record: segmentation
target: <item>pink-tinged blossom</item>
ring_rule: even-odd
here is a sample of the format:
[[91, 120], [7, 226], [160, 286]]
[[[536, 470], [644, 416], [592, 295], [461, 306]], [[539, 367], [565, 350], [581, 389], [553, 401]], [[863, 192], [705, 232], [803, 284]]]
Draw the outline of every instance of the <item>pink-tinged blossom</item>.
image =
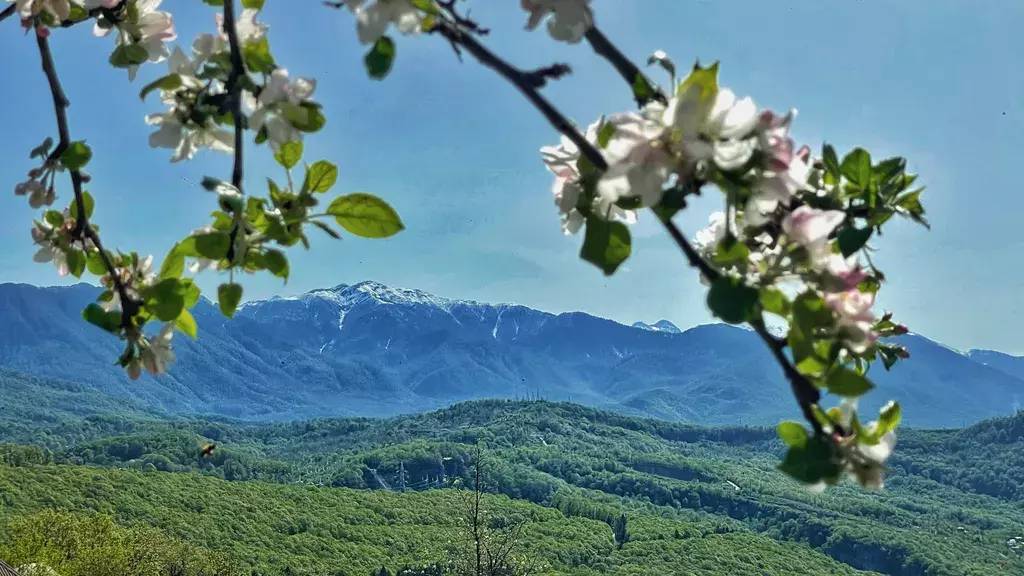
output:
[[820, 256], [827, 243], [829, 235], [845, 220], [845, 212], [832, 210], [826, 211], [820, 210], [806, 206], [801, 206], [787, 215], [783, 220], [782, 225], [783, 230], [790, 240], [804, 247], [813, 256]]
[[174, 326], [171, 322], [163, 326], [158, 334], [147, 341], [148, 345], [143, 348], [140, 352], [140, 359], [145, 370], [154, 376], [158, 376], [167, 372], [168, 364], [177, 360], [171, 346], [171, 342], [174, 331]]
[[[243, 46], [251, 42], [258, 42], [265, 37], [269, 27], [264, 23], [257, 22], [256, 19], [259, 15], [260, 11], [256, 9], [243, 9], [240, 14], [236, 17], [236, 33], [239, 41]], [[215, 20], [219, 39], [224, 42], [228, 42], [229, 38], [224, 26], [224, 17], [222, 12], [215, 13]]]
[[[157, 10], [163, 0], [127, 0], [130, 2], [134, 1], [135, 11], [135, 18], [131, 20], [127, 19], [116, 23], [98, 17], [93, 33], [98, 36], [108, 36], [113, 29], [118, 28], [116, 44], [119, 47], [123, 45], [138, 45], [146, 50], [148, 62], [157, 63], [168, 58], [172, 54], [168, 44], [177, 38], [172, 15], [170, 13]], [[128, 66], [129, 80], [133, 82], [138, 70], [138, 65]]]
[[845, 258], [839, 254], [831, 254], [825, 261], [825, 271], [829, 278], [826, 284], [826, 292], [843, 292], [856, 289], [859, 284], [868, 278], [867, 274], [859, 264], [855, 255]]
[[7, 0], [16, 4], [16, 10], [22, 19], [28, 19], [38, 15], [43, 11], [47, 12], [53, 16], [58, 20], [67, 20], [70, 15], [70, 5], [69, 0]]
[[842, 292], [825, 294], [824, 300], [836, 315], [838, 327], [844, 340], [851, 351], [857, 354], [863, 353], [877, 340], [877, 336], [872, 330], [875, 319], [872, 309], [875, 298], [874, 293], [858, 291], [856, 288]]

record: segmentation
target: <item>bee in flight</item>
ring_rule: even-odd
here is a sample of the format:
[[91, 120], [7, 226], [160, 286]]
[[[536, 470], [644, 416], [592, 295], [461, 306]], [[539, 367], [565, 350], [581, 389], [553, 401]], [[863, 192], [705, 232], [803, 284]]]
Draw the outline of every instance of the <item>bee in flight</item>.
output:
[[200, 453], [201, 457], [208, 457], [212, 455], [216, 447], [216, 443], [206, 443], [200, 442]]

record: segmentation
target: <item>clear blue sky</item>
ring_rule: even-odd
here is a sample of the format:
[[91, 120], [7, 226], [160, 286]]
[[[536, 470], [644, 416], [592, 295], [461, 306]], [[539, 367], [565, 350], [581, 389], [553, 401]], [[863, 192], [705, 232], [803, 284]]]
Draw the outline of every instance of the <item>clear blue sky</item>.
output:
[[[696, 58], [722, 61], [722, 83], [768, 107], [800, 109], [795, 136], [818, 150], [823, 137], [843, 149], [862, 144], [877, 156], [904, 154], [929, 188], [925, 197], [933, 232], [900, 222], [877, 244], [883, 249], [878, 259], [891, 278], [880, 305], [895, 311], [915, 331], [959, 348], [984, 347], [1024, 354], [1024, 303], [1024, 241], [1020, 232], [1024, 199], [1018, 189], [1024, 128], [1024, 39], [1019, 30], [1024, 4], [1015, 1], [837, 0], [791, 2], [744, 0], [594, 0], [598, 25], [635, 61], [663, 48], [684, 68]], [[552, 311], [581, 310], [626, 322], [667, 318], [684, 327], [710, 321], [696, 276], [648, 216], [635, 228], [634, 257], [610, 280], [576, 257], [582, 237], [562, 237], [538, 147], [558, 141], [555, 133], [508, 84], [467, 57], [462, 65], [438, 37], [400, 38], [396, 68], [383, 84], [366, 79], [352, 17], [309, 0], [268, 0], [265, 15], [275, 57], [295, 74], [316, 76], [328, 119], [326, 130], [306, 140], [307, 156], [328, 158], [341, 166], [337, 192], [373, 191], [399, 209], [409, 230], [386, 242], [347, 238], [339, 243], [317, 234], [312, 251], [292, 250], [292, 277], [286, 286], [269, 276], [247, 279], [246, 298], [260, 298], [369, 279], [451, 297], [514, 302]], [[161, 109], [155, 96], [145, 105], [138, 100], [139, 87], [166, 70], [162, 64], [143, 69], [135, 86], [105, 63], [113, 40], [93, 38], [87, 25], [53, 34], [57, 62], [69, 99], [72, 136], [87, 139], [94, 149], [91, 190], [97, 201], [96, 217], [108, 245], [162, 256], [173, 241], [206, 222], [214, 198], [181, 180], [230, 175], [230, 157], [209, 152], [188, 163], [170, 165], [168, 151], [148, 149], [143, 115]], [[6, 88], [0, 124], [0, 170], [7, 193], [0, 197], [0, 280], [48, 285], [60, 282], [51, 266], [34, 264], [28, 231], [33, 211], [10, 191], [29, 166], [26, 152], [55, 131], [50, 101], [33, 41], [10, 19], [0, 29], [0, 75]], [[582, 46], [555, 45], [543, 31], [523, 32], [524, 15], [515, 0], [467, 2], [476, 18], [496, 29], [487, 42], [496, 52], [527, 68], [565, 60], [575, 73], [545, 91], [556, 104], [584, 126], [601, 113], [630, 109], [631, 96], [609, 67]], [[176, 14], [181, 44], [213, 26], [213, 12], [199, 1], [163, 3]], [[276, 172], [266, 153], [247, 154], [246, 185], [254, 192]], [[713, 194], [693, 205], [679, 221], [691, 237], [721, 201]], [[205, 272], [204, 288], [215, 287], [218, 277]]]

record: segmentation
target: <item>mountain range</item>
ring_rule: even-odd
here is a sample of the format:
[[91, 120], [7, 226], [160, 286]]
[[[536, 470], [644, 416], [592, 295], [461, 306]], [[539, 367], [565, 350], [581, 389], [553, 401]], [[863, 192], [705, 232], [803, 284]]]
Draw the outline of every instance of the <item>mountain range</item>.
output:
[[[521, 306], [446, 299], [419, 291], [363, 282], [243, 304], [232, 319], [224, 318], [214, 304], [203, 298], [192, 311], [201, 329], [198, 341], [177, 334], [174, 341], [177, 359], [167, 376], [130, 381], [114, 363], [122, 344], [82, 320], [80, 311], [99, 294], [96, 286], [40, 287], [22, 284], [0, 284], [0, 378], [4, 391], [30, 389], [13, 382], [34, 375], [31, 386], [62, 381], [83, 398], [120, 397], [139, 410], [178, 414], [212, 414], [246, 419], [285, 420], [348, 415], [382, 416], [436, 409], [462, 400], [537, 396], [570, 401], [630, 414], [710, 425], [738, 424], [765, 425], [798, 416], [787, 382], [758, 337], [748, 330], [716, 323], [683, 330], [667, 321], [629, 326], [580, 312], [553, 314]], [[913, 333], [900, 338], [912, 356], [886, 373], [879, 364], [870, 374], [879, 386], [864, 408], [875, 408], [892, 397], [904, 405], [904, 422], [915, 427], [959, 427], [988, 417], [1013, 414], [1024, 394], [1024, 359], [982, 349], [962, 353]]]

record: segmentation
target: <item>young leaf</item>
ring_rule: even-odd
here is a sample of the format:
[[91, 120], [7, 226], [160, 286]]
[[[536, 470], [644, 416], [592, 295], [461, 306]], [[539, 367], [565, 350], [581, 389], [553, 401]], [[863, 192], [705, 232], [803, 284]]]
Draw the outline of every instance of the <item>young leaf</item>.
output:
[[890, 401], [880, 410], [880, 416], [878, 422], [878, 428], [877, 433], [881, 435], [893, 430], [898, 426], [901, 420], [901, 408], [898, 402]]
[[176, 278], [167, 278], [145, 290], [141, 293], [147, 309], [162, 322], [174, 322], [185, 308], [184, 290], [185, 286]]
[[70, 143], [67, 149], [61, 154], [60, 161], [68, 170], [78, 170], [84, 167], [89, 161], [92, 155], [91, 148], [83, 141], [76, 141]]
[[121, 313], [118, 311], [105, 311], [102, 306], [91, 302], [83, 311], [82, 315], [85, 320], [109, 332], [115, 332], [119, 329], [121, 320]]
[[174, 90], [182, 86], [182, 79], [180, 74], [171, 74], [160, 78], [146, 85], [140, 92], [140, 98], [144, 100], [148, 94], [157, 89], [165, 90], [169, 91]]
[[263, 262], [267, 270], [275, 276], [287, 279], [289, 275], [289, 264], [287, 259], [283, 252], [275, 249], [267, 249], [263, 256]]
[[175, 328], [194, 339], [198, 337], [198, 329], [197, 324], [193, 316], [187, 309], [183, 309], [181, 313], [175, 321]]
[[303, 153], [303, 143], [300, 141], [289, 141], [281, 145], [279, 150], [274, 155], [275, 160], [283, 167], [289, 170], [295, 166], [302, 157]]
[[[325, 124], [326, 120], [319, 108], [316, 104], [309, 102], [304, 102], [298, 106], [288, 103], [282, 104], [281, 109], [283, 115], [287, 121], [298, 130], [309, 133], [319, 131]], [[264, 140], [267, 138], [262, 127], [260, 133], [257, 137], [257, 144], [261, 143], [260, 136]]]
[[870, 154], [865, 150], [858, 147], [849, 153], [843, 160], [840, 168], [843, 175], [851, 182], [861, 187], [865, 187], [871, 182], [872, 168]]
[[310, 191], [321, 193], [329, 191], [336, 181], [338, 176], [338, 170], [336, 165], [324, 160], [319, 160], [308, 168], [304, 188]]
[[[94, 205], [94, 199], [88, 191], [83, 191], [82, 196], [82, 200], [85, 207], [85, 214], [87, 218], [92, 216]], [[78, 202], [76, 201], [72, 201], [69, 207], [69, 211], [72, 218], [79, 219]]]
[[808, 443], [809, 435], [805, 428], [799, 423], [791, 421], [784, 421], [778, 425], [777, 430], [779, 436], [788, 446], [793, 447], [802, 448]]
[[230, 248], [230, 237], [228, 233], [218, 231], [198, 234], [191, 237], [194, 241], [195, 251], [198, 255], [208, 259], [219, 260], [225, 258]]
[[336, 198], [325, 211], [334, 217], [340, 226], [352, 234], [366, 238], [384, 238], [392, 236], [405, 229], [404, 225], [396, 211], [383, 200], [370, 194], [362, 193], [353, 193]]
[[707, 296], [707, 304], [713, 314], [728, 324], [737, 324], [745, 322], [753, 317], [760, 297], [759, 291], [744, 284], [741, 280], [727, 276], [721, 276], [713, 282]]
[[396, 54], [396, 48], [392, 39], [387, 36], [381, 36], [370, 50], [366, 54], [364, 58], [364, 63], [370, 78], [380, 80], [386, 77], [390, 71]]
[[72, 248], [66, 251], [66, 258], [68, 267], [71, 274], [77, 278], [80, 278], [85, 270], [87, 257], [83, 252]]
[[100, 253], [98, 250], [93, 250], [87, 254], [86, 261], [86, 267], [89, 272], [95, 275], [101, 276], [105, 275], [108, 271]]
[[823, 144], [823, 159], [826, 169], [834, 178], [838, 179], [842, 174], [838, 158], [836, 153], [834, 147], [829, 144]]
[[265, 37], [257, 41], [251, 41], [245, 44], [242, 49], [244, 60], [248, 69], [255, 73], [259, 73], [268, 74], [274, 70], [275, 66], [275, 62], [273, 57], [270, 52], [268, 39]]
[[125, 44], [117, 47], [111, 54], [109, 58], [109, 63], [116, 68], [127, 68], [133, 65], [140, 65], [147, 61], [149, 57], [148, 52], [145, 47], [139, 44]]
[[837, 233], [837, 238], [839, 247], [843, 256], [848, 257], [860, 250], [865, 245], [872, 235], [873, 230], [871, 227], [863, 228], [856, 228], [852, 226], [846, 226]]
[[160, 270], [158, 278], [163, 279], [172, 278], [177, 279], [181, 277], [184, 271], [185, 261], [185, 256], [179, 248], [180, 244], [176, 243], [168, 253], [163, 262]]
[[838, 367], [828, 374], [826, 381], [826, 387], [830, 393], [845, 397], [858, 397], [870, 391], [875, 386], [865, 377], [852, 370], [842, 367]]
[[832, 443], [827, 439], [818, 437], [812, 437], [802, 446], [790, 448], [784, 460], [778, 467], [781, 471], [798, 481], [808, 484], [814, 484], [821, 481], [828, 483], [834, 483], [841, 472], [840, 464], [835, 460]]
[[584, 240], [580, 255], [582, 259], [593, 264], [602, 270], [606, 276], [612, 275], [617, 269], [631, 254], [631, 238], [628, 228], [622, 222], [607, 221], [595, 216], [587, 217]]
[[241, 300], [243, 289], [241, 285], [230, 283], [232, 284], [221, 284], [218, 288], [218, 302], [223, 315], [229, 318], [233, 317], [238, 305]]
[[250, 9], [261, 10], [266, 0], [242, 0], [241, 3], [243, 8]]

